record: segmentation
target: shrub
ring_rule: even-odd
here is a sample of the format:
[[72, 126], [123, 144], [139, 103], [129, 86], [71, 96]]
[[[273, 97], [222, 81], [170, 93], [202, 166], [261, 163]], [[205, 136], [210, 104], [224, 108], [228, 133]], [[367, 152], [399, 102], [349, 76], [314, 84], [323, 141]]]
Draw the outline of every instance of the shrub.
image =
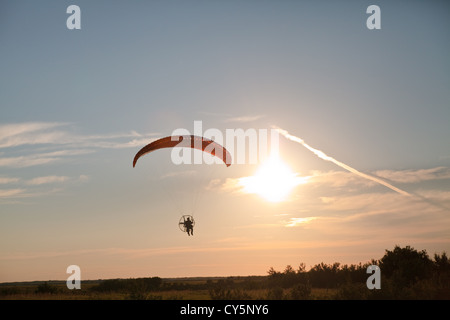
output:
[[284, 292], [282, 288], [280, 287], [273, 287], [275, 288], [270, 288], [267, 294], [267, 299], [272, 300], [282, 300], [284, 297]]
[[55, 294], [59, 291], [58, 290], [55, 286], [51, 285], [49, 285], [46, 281], [45, 283], [38, 285], [38, 286], [35, 292], [37, 294]]
[[311, 285], [308, 283], [299, 283], [295, 285], [294, 286], [290, 293], [290, 298], [294, 300], [302, 300], [309, 299], [311, 296]]

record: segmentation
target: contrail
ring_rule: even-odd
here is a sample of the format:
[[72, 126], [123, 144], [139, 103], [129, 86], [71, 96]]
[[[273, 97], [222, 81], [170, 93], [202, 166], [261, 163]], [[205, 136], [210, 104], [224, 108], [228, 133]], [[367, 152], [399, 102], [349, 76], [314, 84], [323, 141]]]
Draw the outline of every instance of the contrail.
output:
[[323, 152], [312, 147], [305, 143], [303, 139], [297, 137], [290, 134], [285, 130], [276, 127], [276, 130], [285, 137], [290, 140], [298, 143], [302, 145], [320, 158], [334, 163], [339, 166], [347, 170], [364, 178], [375, 182], [385, 186], [389, 188], [394, 191], [406, 196], [412, 196], [411, 194], [392, 185], [385, 181], [381, 179], [367, 174], [359, 171], [327, 155]]

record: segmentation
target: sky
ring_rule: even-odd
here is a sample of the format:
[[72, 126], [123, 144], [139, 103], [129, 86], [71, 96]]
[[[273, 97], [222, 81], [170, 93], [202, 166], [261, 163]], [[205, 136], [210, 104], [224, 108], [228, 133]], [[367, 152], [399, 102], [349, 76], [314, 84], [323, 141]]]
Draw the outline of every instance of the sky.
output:
[[[450, 5], [445, 1], [236, 1], [14, 1], [8, 0], [0, 2], [0, 282], [66, 279], [68, 265], [79, 265], [82, 279], [263, 275], [271, 268], [282, 271], [286, 265], [329, 263], [355, 264], [381, 258], [387, 250], [408, 245], [432, 255], [450, 250]], [[174, 164], [172, 150], [162, 150], [143, 156], [133, 169], [133, 157], [144, 145], [181, 129], [194, 133], [199, 122], [203, 133], [236, 130], [258, 133], [258, 140], [278, 133], [278, 152], [250, 162], [250, 141], [246, 147], [243, 163], [237, 163], [237, 150], [230, 168], [222, 164]], [[380, 9], [381, 29], [367, 29], [367, 8], [375, 3]], [[81, 29], [67, 29], [67, 6], [79, 5]], [[181, 232], [177, 225], [182, 214], [195, 216], [194, 236]], [[224, 147], [232, 146], [231, 139], [223, 139]]]

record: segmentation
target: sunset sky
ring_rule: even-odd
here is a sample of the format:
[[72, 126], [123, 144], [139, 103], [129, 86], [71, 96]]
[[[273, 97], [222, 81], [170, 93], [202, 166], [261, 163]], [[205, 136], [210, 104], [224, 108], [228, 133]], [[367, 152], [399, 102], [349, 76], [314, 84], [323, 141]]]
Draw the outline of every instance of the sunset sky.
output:
[[[408, 245], [431, 254], [450, 251], [450, 4], [446, 1], [191, 1], [5, 1], [0, 2], [0, 282], [67, 279], [67, 266], [79, 265], [82, 279], [255, 275], [265, 275], [270, 267], [282, 271], [286, 265], [329, 263], [355, 264], [381, 258], [387, 249]], [[171, 150], [160, 150], [141, 158], [134, 169], [131, 162], [141, 147], [180, 128], [194, 133], [194, 121], [201, 121], [203, 130], [212, 129], [223, 131], [240, 129], [273, 134], [276, 127], [280, 130], [278, 154], [259, 158], [257, 163], [173, 165]], [[66, 7], [74, 4], [81, 8], [81, 30], [68, 30]], [[368, 30], [366, 7], [374, 4], [381, 8], [381, 30]], [[177, 227], [182, 214], [194, 214], [196, 224], [192, 238]]]

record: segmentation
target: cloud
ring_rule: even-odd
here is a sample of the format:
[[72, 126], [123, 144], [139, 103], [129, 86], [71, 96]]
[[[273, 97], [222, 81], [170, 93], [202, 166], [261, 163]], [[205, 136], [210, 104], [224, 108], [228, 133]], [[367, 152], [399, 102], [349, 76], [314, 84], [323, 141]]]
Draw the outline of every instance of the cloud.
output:
[[241, 193], [243, 189], [243, 185], [240, 182], [242, 178], [227, 178], [224, 182], [220, 179], [215, 179], [211, 180], [207, 188], [208, 189], [218, 189], [225, 192], [236, 193]]
[[196, 175], [198, 172], [194, 170], [185, 170], [183, 171], [173, 171], [168, 173], [161, 176], [160, 179], [173, 178], [186, 177], [190, 177]]
[[382, 193], [363, 193], [361, 194], [328, 196], [319, 198], [321, 202], [321, 210], [331, 212], [344, 212], [348, 214], [363, 210], [368, 210], [371, 208], [381, 208], [388, 210], [393, 207], [396, 208], [403, 208], [408, 202], [401, 198], [398, 194]]
[[356, 186], [356, 185], [369, 187], [375, 185], [375, 182], [365, 179], [361, 178], [361, 177], [350, 172], [340, 171], [332, 171], [322, 172], [317, 170], [313, 170], [311, 174], [309, 181], [314, 184], [325, 184], [334, 187], [340, 187], [347, 186], [351, 185]]
[[8, 157], [0, 158], [0, 167], [10, 167], [21, 168], [39, 165], [47, 164], [59, 161], [66, 157], [86, 154], [94, 152], [93, 150], [83, 149], [69, 149], [67, 150], [62, 150], [50, 152], [32, 154], [24, 156], [12, 157]]
[[76, 183], [86, 183], [90, 178], [86, 175], [81, 175], [77, 177], [59, 176], [54, 175], [48, 176], [35, 177], [30, 179], [8, 178], [0, 178], [0, 185], [3, 181], [3, 185], [12, 184], [17, 185], [17, 188], [4, 189], [0, 189], [0, 199], [4, 200], [9, 199], [26, 198], [39, 197], [59, 192], [63, 189], [52, 187], [56, 184], [69, 183], [73, 184]]
[[39, 144], [58, 143], [65, 135], [65, 133], [57, 130], [53, 131], [47, 131], [54, 128], [65, 126], [65, 123], [35, 122], [29, 122], [27, 123], [5, 124], [0, 126], [0, 148], [12, 147], [29, 144]]
[[157, 140], [158, 133], [151, 133], [143, 135], [138, 134], [134, 130], [130, 133], [103, 135], [82, 136], [78, 136], [73, 138], [73, 142], [76, 146], [83, 147], [97, 148], [110, 149], [116, 149], [129, 148], [141, 146], [152, 142]]
[[[407, 177], [411, 184], [410, 188], [412, 197], [404, 197], [400, 193], [383, 192], [376, 182], [365, 179], [350, 172], [342, 171], [313, 171], [306, 177], [305, 182], [300, 189], [292, 189], [291, 201], [303, 209], [302, 216], [308, 215], [321, 216], [334, 216], [338, 215], [349, 216], [359, 213], [381, 211], [393, 213], [400, 212], [408, 217], [412, 217], [418, 212], [436, 214], [440, 212], [447, 212], [450, 205], [450, 191], [435, 189], [430, 184], [426, 185], [426, 189], [421, 189], [421, 182], [433, 179], [443, 179], [447, 168], [435, 168], [428, 170], [414, 170], [415, 175], [408, 174], [404, 175], [405, 171], [389, 171], [390, 176]], [[215, 179], [208, 184], [208, 189], [228, 193], [232, 195], [242, 195], [247, 194], [242, 181], [250, 177], [243, 177], [239, 178]], [[402, 182], [407, 180], [403, 177]]]
[[90, 177], [87, 175], [81, 175], [78, 177], [78, 181], [81, 182], [86, 182], [90, 180]]
[[[26, 122], [20, 123], [0, 124], [0, 167], [21, 169], [31, 167], [49, 165], [69, 161], [77, 157], [97, 152], [101, 148], [107, 148], [114, 149], [135, 147], [149, 142], [154, 134], [140, 134], [135, 131], [124, 133], [94, 134], [80, 134], [78, 129], [73, 124], [62, 122]], [[84, 183], [89, 180], [89, 176], [81, 175], [77, 177], [62, 176], [51, 173], [47, 175], [33, 178], [19, 176], [15, 177], [0, 176], [0, 185], [7, 186], [15, 185], [13, 187], [2, 189], [0, 194], [3, 204], [6, 199], [28, 198], [48, 195], [61, 191], [61, 187], [55, 188], [55, 184], [64, 184], [64, 188], [69, 183]]]
[[285, 223], [285, 227], [293, 227], [302, 226], [309, 223], [314, 220], [319, 219], [316, 217], [302, 217], [298, 218], [290, 218], [290, 220], [289, 221]]
[[[53, 144], [58, 145], [64, 145], [74, 147], [78, 147], [126, 148], [149, 143], [149, 138], [159, 134], [155, 133], [140, 134], [133, 130], [127, 133], [113, 133], [107, 134], [81, 135], [73, 132], [73, 127], [68, 123], [31, 122], [20, 123], [0, 125], [0, 148], [7, 148], [25, 145]], [[120, 141], [125, 139], [129, 141]]]
[[208, 112], [210, 111], [200, 111], [197, 113], [207, 115], [207, 116], [222, 117], [228, 117], [232, 116], [228, 113]]
[[27, 185], [39, 185], [53, 183], [60, 183], [69, 180], [69, 177], [65, 176], [42, 176], [44, 177], [39, 177], [31, 179], [26, 182]]
[[27, 156], [14, 157], [0, 158], [0, 167], [11, 167], [20, 168], [33, 166], [47, 164], [60, 160], [60, 158], [54, 157], [48, 157], [40, 155], [32, 155], [34, 156], [25, 157]]
[[23, 253], [15, 253], [7, 255], [0, 255], [0, 261], [19, 260], [23, 260], [43, 258], [47, 259], [52, 258], [68, 256], [76, 256], [91, 255], [108, 257], [113, 256], [117, 256], [121, 259], [138, 259], [146, 257], [165, 255], [175, 255], [188, 253], [203, 252], [207, 253], [211, 252], [240, 250], [234, 246], [226, 247], [209, 246], [199, 247], [192, 247], [179, 246], [175, 247], [147, 248], [142, 249], [130, 248], [119, 248], [89, 249], [83, 250], [61, 251], [35, 252]]
[[[157, 133], [140, 134], [135, 131], [124, 133], [97, 134], [91, 135], [87, 134], [83, 135], [75, 132], [73, 125], [66, 123], [42, 122], [28, 122], [24, 123], [5, 124], [0, 125], [0, 149], [7, 150], [9, 156], [5, 156], [5, 152], [0, 152], [0, 167], [12, 167], [19, 168], [51, 164], [71, 157], [95, 152], [99, 149], [111, 149], [132, 148], [144, 145], [154, 140]], [[50, 152], [42, 152], [42, 149], [54, 149]]]
[[[322, 204], [316, 207], [322, 218], [333, 219], [329, 220], [335, 228], [350, 229], [356, 226], [361, 227], [384, 233], [388, 228], [394, 233], [396, 229], [400, 234], [400, 229], [416, 227], [419, 231], [427, 226], [432, 229], [448, 229], [448, 225], [445, 221], [450, 222], [448, 214], [435, 205], [430, 205], [426, 202], [420, 201], [410, 198], [406, 198], [394, 193], [373, 193], [369, 194], [362, 194], [347, 196], [336, 196], [321, 198]], [[433, 200], [439, 203], [445, 203], [450, 201], [450, 192], [436, 192], [435, 190], [429, 192], [436, 195]], [[320, 221], [323, 227], [326, 221]]]
[[223, 120], [226, 122], [238, 122], [242, 123], [251, 122], [258, 120], [265, 117], [265, 115], [253, 115], [251, 116], [243, 116], [233, 117]]
[[[362, 241], [362, 239], [372, 239], [374, 243], [409, 241], [433, 242], [446, 241], [442, 236], [449, 232], [450, 219], [449, 212], [446, 208], [450, 207], [450, 190], [432, 189], [431, 184], [426, 185], [427, 189], [420, 189], [421, 181], [430, 181], [434, 179], [444, 179], [447, 168], [434, 168], [423, 170], [402, 170], [397, 172], [393, 170], [388, 171], [391, 176], [401, 177], [401, 181], [411, 181], [410, 189], [415, 190], [412, 197], [404, 197], [401, 193], [391, 192], [383, 192], [376, 182], [365, 179], [350, 172], [342, 171], [331, 171], [325, 172], [313, 171], [308, 182], [299, 189], [294, 190], [295, 197], [293, 201], [280, 204], [280, 212], [293, 212], [287, 217], [274, 216], [258, 225], [253, 224], [238, 228], [243, 228], [255, 230], [265, 227], [271, 229], [277, 227], [287, 227], [286, 232], [295, 232], [302, 230], [297, 237], [316, 237], [323, 236], [326, 242]], [[216, 179], [211, 182], [209, 188], [236, 195], [245, 194], [239, 178], [229, 178], [224, 180]], [[323, 188], [329, 184], [332, 188]], [[300, 213], [297, 208], [303, 209]]]
[[413, 170], [403, 170], [399, 171], [389, 170], [381, 170], [374, 172], [378, 176], [395, 182], [402, 183], [415, 183], [423, 181], [445, 179], [450, 179], [450, 168], [444, 167], [436, 167], [436, 168]]
[[0, 198], [11, 198], [16, 197], [23, 194], [26, 190], [24, 189], [0, 189]]
[[0, 184], [5, 184], [16, 183], [21, 180], [18, 178], [14, 178], [0, 177]]

